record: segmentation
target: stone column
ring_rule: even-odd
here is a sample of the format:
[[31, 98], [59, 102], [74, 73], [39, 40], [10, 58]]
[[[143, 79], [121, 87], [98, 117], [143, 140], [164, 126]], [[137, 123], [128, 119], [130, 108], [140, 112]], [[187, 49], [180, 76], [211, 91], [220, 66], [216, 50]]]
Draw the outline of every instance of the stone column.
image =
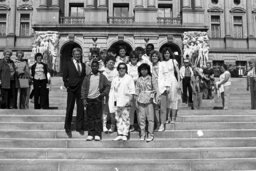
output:
[[183, 0], [183, 8], [190, 8], [191, 6], [191, 0]]
[[195, 0], [195, 8], [201, 8], [202, 7], [202, 3], [201, 0]]
[[143, 0], [136, 0], [135, 3], [136, 1], [135, 7], [143, 7]]
[[45, 7], [47, 6], [47, 0], [40, 0], [40, 6]]
[[94, 0], [87, 0], [87, 7], [93, 7], [94, 5]]
[[10, 18], [11, 18], [8, 31], [10, 35], [11, 34], [15, 35], [16, 29], [16, 10], [17, 0], [14, 0], [10, 1], [11, 10], [10, 13]]
[[59, 0], [52, 0], [52, 6], [57, 7], [59, 7]]
[[102, 7], [106, 7], [107, 5], [107, 4], [106, 0], [99, 0], [99, 4], [98, 2], [99, 5], [98, 6]]
[[155, 0], [148, 0], [148, 7], [155, 7]]

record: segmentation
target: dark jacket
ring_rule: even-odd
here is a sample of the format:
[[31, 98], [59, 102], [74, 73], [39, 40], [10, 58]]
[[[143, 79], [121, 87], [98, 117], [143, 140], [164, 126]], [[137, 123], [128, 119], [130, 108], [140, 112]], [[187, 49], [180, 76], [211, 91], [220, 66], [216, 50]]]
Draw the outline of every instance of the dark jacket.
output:
[[[102, 97], [108, 95], [110, 88], [110, 83], [106, 77], [101, 73], [98, 74], [100, 74], [99, 83], [99, 88], [100, 96]], [[81, 99], [85, 99], [89, 96], [88, 95], [90, 84], [90, 82], [91, 74], [90, 74], [86, 76], [83, 81], [81, 89]]]
[[82, 64], [82, 68], [80, 76], [79, 74], [75, 66], [75, 65], [72, 60], [69, 61], [67, 61], [65, 65], [63, 67], [63, 79], [64, 85], [67, 89], [69, 91], [76, 91], [80, 88], [82, 83], [85, 76], [85, 65], [84, 63], [80, 63]]
[[[0, 73], [1, 87], [5, 89], [10, 89], [10, 83], [11, 79], [10, 68], [7, 62], [5, 61], [7, 60], [1, 59], [0, 62]], [[15, 82], [17, 79], [15, 68], [14, 62], [11, 60], [10, 59], [11, 66], [12, 64], [15, 72], [14, 77]]]
[[[34, 81], [35, 71], [35, 70], [37, 63], [36, 63], [32, 65], [31, 70], [31, 75]], [[47, 75], [48, 69], [46, 68], [48, 68], [46, 64], [44, 63], [42, 63], [42, 64], [44, 68], [44, 73], [47, 81]]]

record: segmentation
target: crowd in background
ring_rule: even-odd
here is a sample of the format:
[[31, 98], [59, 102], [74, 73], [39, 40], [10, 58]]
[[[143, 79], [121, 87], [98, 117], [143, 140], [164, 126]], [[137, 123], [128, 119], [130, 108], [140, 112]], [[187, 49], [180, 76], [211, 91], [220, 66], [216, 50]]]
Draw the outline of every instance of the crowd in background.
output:
[[23, 59], [24, 55], [24, 51], [17, 51], [15, 60], [11, 59], [13, 52], [9, 49], [5, 49], [3, 53], [4, 58], [0, 60], [0, 77], [1, 93], [0, 108], [7, 109], [29, 109], [29, 98], [33, 99], [34, 105], [34, 109], [49, 109], [49, 87], [46, 86], [50, 83], [50, 74], [48, 71], [48, 66], [42, 62], [44, 56], [40, 53], [35, 54], [35, 63], [30, 67], [27, 59]]

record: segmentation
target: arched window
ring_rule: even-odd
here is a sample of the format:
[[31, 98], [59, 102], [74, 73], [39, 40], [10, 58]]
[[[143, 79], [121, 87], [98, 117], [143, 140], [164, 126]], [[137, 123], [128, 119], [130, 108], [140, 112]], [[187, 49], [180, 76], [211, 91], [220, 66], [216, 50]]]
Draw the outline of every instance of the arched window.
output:
[[240, 0], [234, 0], [234, 4], [238, 5], [242, 2]]
[[214, 4], [217, 4], [218, 2], [218, 0], [212, 0], [210, 1]]

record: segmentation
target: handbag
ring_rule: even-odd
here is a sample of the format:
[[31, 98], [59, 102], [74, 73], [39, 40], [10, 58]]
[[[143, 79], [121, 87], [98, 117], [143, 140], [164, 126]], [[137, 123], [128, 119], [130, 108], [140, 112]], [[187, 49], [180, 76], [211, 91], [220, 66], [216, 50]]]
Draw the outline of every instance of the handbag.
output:
[[19, 87], [20, 88], [29, 88], [29, 79], [25, 78], [20, 78], [18, 79]]
[[176, 78], [177, 82], [178, 80], [178, 74], [176, 68], [174, 64], [174, 63], [172, 58], [172, 61], [174, 69], [174, 74]]

